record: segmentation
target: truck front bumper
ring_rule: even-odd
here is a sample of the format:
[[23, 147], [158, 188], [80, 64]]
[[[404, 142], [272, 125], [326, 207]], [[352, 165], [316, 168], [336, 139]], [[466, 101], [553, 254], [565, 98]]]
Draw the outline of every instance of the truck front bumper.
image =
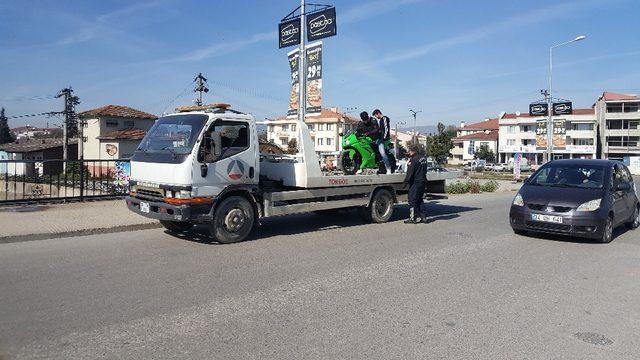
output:
[[[125, 198], [128, 209], [140, 215], [150, 218], [169, 221], [192, 221], [192, 215], [193, 211], [191, 205], [182, 205], [178, 206], [172, 205], [162, 202], [155, 202], [143, 200], [134, 197], [128, 196]], [[144, 203], [148, 204], [148, 211], [142, 211], [141, 208], [140, 203]], [[144, 206], [145, 210], [146, 206]]]

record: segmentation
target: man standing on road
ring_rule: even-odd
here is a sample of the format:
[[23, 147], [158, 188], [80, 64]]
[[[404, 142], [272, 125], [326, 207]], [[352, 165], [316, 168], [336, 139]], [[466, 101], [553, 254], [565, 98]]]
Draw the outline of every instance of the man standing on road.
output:
[[384, 116], [378, 108], [373, 111], [373, 116], [377, 119], [379, 132], [379, 137], [376, 142], [377, 147], [386, 169], [386, 174], [391, 174], [392, 171], [389, 159], [386, 152], [385, 146], [385, 142], [390, 139], [390, 119], [386, 116]]
[[409, 187], [408, 197], [408, 201], [410, 209], [410, 217], [403, 223], [410, 224], [416, 224], [426, 222], [426, 215], [422, 209], [424, 193], [426, 188], [427, 159], [423, 155], [419, 154], [419, 147], [415, 144], [410, 144], [408, 147], [408, 154], [410, 157], [408, 161], [406, 176], [402, 187]]

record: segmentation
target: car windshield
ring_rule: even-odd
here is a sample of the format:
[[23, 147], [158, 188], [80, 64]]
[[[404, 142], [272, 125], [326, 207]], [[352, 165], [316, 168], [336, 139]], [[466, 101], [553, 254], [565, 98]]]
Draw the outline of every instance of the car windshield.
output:
[[137, 151], [152, 153], [170, 153], [183, 155], [190, 153], [204, 125], [208, 119], [208, 116], [196, 114], [188, 114], [184, 115], [178, 115], [163, 117], [157, 120], [153, 127], [149, 131], [140, 144]]
[[539, 186], [568, 187], [591, 189], [599, 189], [603, 187], [606, 168], [601, 166], [577, 165], [550, 164], [541, 168], [532, 178], [529, 182], [530, 185]]

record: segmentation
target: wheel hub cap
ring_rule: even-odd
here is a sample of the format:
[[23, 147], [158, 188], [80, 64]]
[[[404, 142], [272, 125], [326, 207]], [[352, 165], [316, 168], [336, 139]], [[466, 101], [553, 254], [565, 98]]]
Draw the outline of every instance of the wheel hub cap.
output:
[[225, 226], [229, 231], [235, 232], [239, 230], [243, 225], [245, 221], [245, 216], [243, 211], [239, 209], [233, 209], [228, 212], [225, 218]]

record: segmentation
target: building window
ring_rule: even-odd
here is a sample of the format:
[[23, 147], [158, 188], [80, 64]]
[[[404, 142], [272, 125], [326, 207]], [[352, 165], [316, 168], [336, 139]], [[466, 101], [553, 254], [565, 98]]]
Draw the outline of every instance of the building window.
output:
[[326, 141], [326, 145], [330, 146], [331, 144], [332, 146], [332, 140], [331, 138], [327, 138]]
[[326, 126], [326, 130], [329, 131], [333, 131], [334, 129], [334, 124], [327, 124]]
[[622, 129], [622, 120], [607, 120], [607, 129]]
[[268, 125], [268, 132], [273, 132], [273, 125]]
[[515, 145], [515, 139], [507, 139], [507, 144], [508, 146], [512, 146]]
[[623, 106], [623, 112], [627, 113], [630, 112], [638, 112], [640, 111], [639, 107], [640, 103], [635, 102], [637, 103], [624, 103]]
[[611, 137], [607, 137], [607, 145], [611, 147], [638, 147], [640, 140], [640, 136], [613, 136]]
[[296, 126], [297, 125], [293, 124], [291, 126], [291, 131], [294, 132], [296, 131]]
[[607, 113], [621, 113], [622, 111], [622, 103], [612, 103], [606, 105], [606, 109]]
[[518, 126], [515, 126], [513, 125], [508, 127], [508, 133], [516, 133], [518, 129]]
[[594, 145], [594, 140], [592, 139], [573, 139], [573, 145], [590, 146]]
[[532, 125], [523, 125], [521, 128], [521, 132], [526, 132], [524, 133], [533, 132], [534, 130]]
[[536, 140], [534, 139], [523, 139], [522, 141], [522, 145], [527, 146], [531, 145], [535, 145], [536, 144]]
[[314, 124], [308, 124], [308, 127], [310, 131], [314, 131]]
[[125, 120], [124, 122], [124, 126], [127, 127], [134, 127], [135, 125], [134, 121], [132, 120]]
[[281, 144], [281, 145], [285, 146], [288, 145], [288, 138], [280, 138]]
[[594, 124], [590, 123], [577, 123], [573, 124], [573, 130], [581, 131], [585, 131], [594, 130]]
[[317, 125], [317, 130], [320, 131], [324, 131], [324, 124], [320, 123], [318, 124]]
[[287, 132], [289, 129], [289, 125], [287, 124], [283, 124], [281, 127], [281, 128], [283, 132]]
[[318, 145], [323, 145], [323, 138], [318, 138]]
[[106, 126], [109, 127], [117, 127], [118, 125], [118, 121], [116, 120], [106, 120]]

